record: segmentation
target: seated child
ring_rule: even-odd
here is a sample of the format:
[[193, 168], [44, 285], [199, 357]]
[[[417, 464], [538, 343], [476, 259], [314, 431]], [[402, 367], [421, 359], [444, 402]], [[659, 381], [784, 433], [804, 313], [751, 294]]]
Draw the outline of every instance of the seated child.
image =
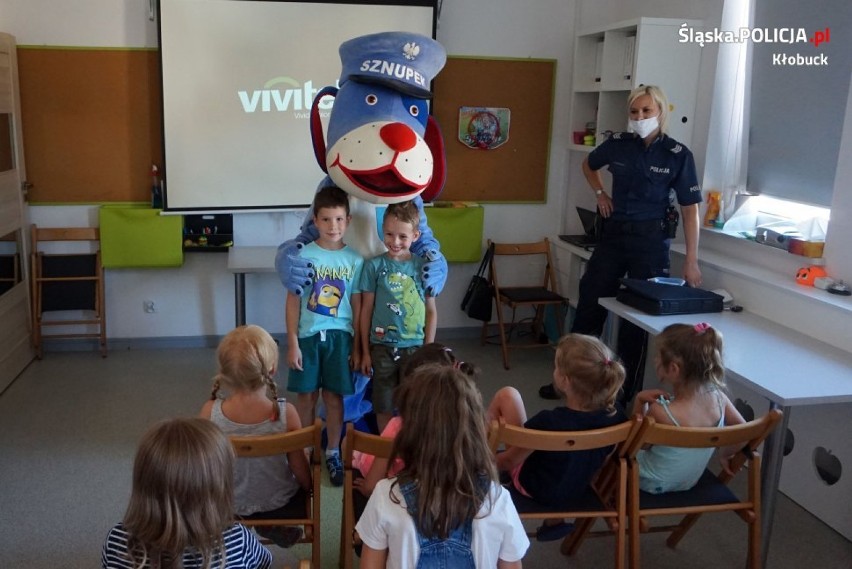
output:
[[[653, 417], [658, 423], [687, 427], [718, 427], [743, 423], [744, 419], [724, 392], [724, 367], [722, 357], [722, 335], [707, 323], [693, 325], [673, 324], [665, 328], [655, 339], [657, 354], [655, 360], [656, 371], [662, 384], [671, 386], [671, 393], [663, 390], [644, 390], [637, 394], [634, 404], [634, 412]], [[655, 494], [690, 489], [697, 483], [713, 453], [713, 448], [679, 448], [655, 445], [639, 451], [636, 458], [639, 468], [640, 489]], [[727, 469], [729, 459], [738, 449], [720, 449], [722, 464]]]
[[[453, 353], [451, 349], [440, 343], [434, 342], [421, 346], [404, 361], [401, 366], [402, 384], [420, 367], [427, 364], [441, 364], [458, 369], [471, 378], [475, 380], [479, 373], [478, 367], [471, 363], [458, 360]], [[378, 481], [386, 477], [394, 477], [403, 465], [398, 461], [389, 468], [387, 459], [381, 458], [376, 459], [373, 455], [365, 454], [355, 451], [353, 455], [353, 466], [358, 469], [362, 477], [355, 477], [354, 486], [365, 496], [369, 496]], [[385, 438], [395, 438], [402, 425], [402, 416], [394, 416], [389, 421], [380, 435]]]
[[[625, 421], [627, 417], [615, 404], [616, 396], [624, 380], [624, 369], [609, 349], [598, 338], [577, 334], [568, 334], [559, 340], [554, 363], [553, 384], [563, 398], [563, 406], [543, 411], [528, 419], [520, 393], [513, 387], [502, 387], [495, 395], [488, 409], [489, 420], [504, 418], [507, 424], [548, 431], [581, 431], [608, 427]], [[599, 449], [571, 452], [548, 452], [509, 447], [497, 455], [498, 470], [510, 472], [513, 487], [521, 494], [545, 505], [565, 506], [583, 494], [612, 449]], [[544, 541], [560, 539], [573, 530], [573, 525], [560, 520], [547, 520], [537, 531], [537, 540]]]
[[219, 428], [209, 421], [198, 418], [165, 420], [152, 426], [140, 441], [134, 463], [131, 497], [123, 521], [110, 530], [102, 549], [101, 568], [109, 569], [181, 567], [189, 569], [216, 567], [238, 567], [249, 569], [267, 569], [271, 566], [272, 555], [246, 527], [234, 522], [233, 497], [234, 454], [231, 444]]
[[379, 480], [356, 527], [364, 545], [360, 567], [364, 569], [430, 567], [475, 568], [519, 568], [530, 543], [508, 492], [497, 483], [493, 457], [487, 443], [485, 419], [481, 396], [474, 382], [464, 373], [446, 365], [429, 364], [420, 367], [401, 385], [397, 400], [403, 421], [402, 428], [395, 439], [391, 459], [399, 458], [404, 465], [395, 478]]
[[[211, 399], [203, 405], [200, 415], [216, 424], [228, 435], [261, 435], [299, 430], [302, 426], [295, 407], [277, 396], [277, 386], [274, 377], [277, 369], [279, 354], [277, 344], [263, 328], [253, 325], [239, 327], [228, 333], [218, 346], [217, 354], [219, 369], [214, 381]], [[268, 519], [292, 516], [293, 506], [304, 501], [306, 491], [311, 485], [311, 473], [304, 451], [290, 452], [285, 460], [276, 456], [238, 459], [235, 464], [234, 508], [237, 515], [246, 519]], [[294, 526], [255, 526], [257, 533], [283, 547], [289, 547], [301, 538], [301, 528]], [[220, 387], [228, 391], [227, 396], [220, 395]]]

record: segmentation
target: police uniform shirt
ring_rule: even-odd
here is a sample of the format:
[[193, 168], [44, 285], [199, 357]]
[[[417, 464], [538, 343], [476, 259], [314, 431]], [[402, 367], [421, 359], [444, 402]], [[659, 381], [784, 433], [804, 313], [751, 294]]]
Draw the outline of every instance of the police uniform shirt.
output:
[[628, 221], [663, 220], [669, 201], [669, 191], [673, 189], [681, 206], [696, 204], [702, 201], [693, 155], [687, 147], [664, 134], [660, 136], [646, 148], [642, 139], [634, 133], [615, 133], [596, 148], [589, 154], [588, 163], [593, 171], [608, 165], [613, 178], [613, 220]]

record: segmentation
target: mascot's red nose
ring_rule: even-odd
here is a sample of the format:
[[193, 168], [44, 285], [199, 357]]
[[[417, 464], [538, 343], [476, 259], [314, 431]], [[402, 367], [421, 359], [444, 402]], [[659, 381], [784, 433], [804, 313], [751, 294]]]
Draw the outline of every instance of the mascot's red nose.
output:
[[417, 141], [416, 135], [412, 129], [405, 124], [396, 122], [398, 123], [390, 123], [383, 126], [380, 131], [381, 139], [390, 147], [398, 152], [403, 152], [409, 150], [414, 147]]

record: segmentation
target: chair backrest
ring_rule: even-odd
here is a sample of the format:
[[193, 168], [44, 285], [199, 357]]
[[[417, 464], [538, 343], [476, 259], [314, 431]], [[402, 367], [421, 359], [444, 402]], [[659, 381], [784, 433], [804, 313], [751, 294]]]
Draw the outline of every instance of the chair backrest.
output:
[[717, 448], [741, 445], [743, 452], [734, 457], [730, 468], [735, 472], [742, 467], [747, 458], [746, 454], [754, 452], [780, 421], [783, 412], [774, 408], [761, 417], [746, 423], [722, 427], [700, 428], [680, 427], [672, 425], [660, 424], [650, 417], [646, 417], [638, 434], [628, 449], [628, 457], [632, 460], [644, 445], [659, 445], [688, 448]]
[[36, 252], [38, 243], [44, 241], [99, 241], [99, 229], [92, 227], [58, 228], [40, 228], [34, 224], [31, 227], [32, 250]]
[[321, 546], [320, 541], [321, 526], [320, 513], [320, 491], [321, 471], [319, 459], [321, 444], [322, 423], [318, 418], [314, 424], [297, 430], [274, 434], [246, 436], [230, 436], [229, 439], [237, 457], [243, 458], [282, 455], [295, 451], [301, 451], [313, 447], [311, 466], [312, 485], [310, 499], [307, 503], [304, 518], [261, 519], [241, 520], [244, 525], [304, 525], [304, 540], [312, 544], [312, 566], [320, 567]]
[[489, 437], [490, 444], [493, 450], [501, 443], [510, 446], [533, 450], [548, 451], [578, 451], [594, 449], [616, 445], [616, 454], [624, 453], [628, 447], [628, 443], [634, 438], [639, 429], [641, 422], [641, 417], [605, 428], [582, 431], [544, 431], [525, 428], [507, 424], [502, 420], [492, 422]]
[[[342, 569], [350, 569], [353, 565], [353, 550], [356, 540], [354, 529], [356, 514], [354, 482], [355, 476], [353, 461], [355, 451], [372, 455], [378, 458], [389, 458], [393, 447], [393, 439], [358, 431], [350, 425], [347, 429], [343, 445], [344, 473], [343, 496], [343, 518], [341, 526], [340, 549], [340, 557]], [[366, 503], [366, 498], [362, 498], [362, 502]]]
[[525, 428], [506, 424], [503, 420], [492, 422], [489, 434], [489, 444], [494, 452], [500, 444], [538, 451], [579, 451], [609, 447], [614, 447], [606, 462], [605, 461], [593, 482], [593, 486], [598, 493], [603, 496], [610, 494], [617, 482], [618, 461], [626, 457], [632, 443], [638, 437], [644, 418], [638, 414], [630, 420], [607, 428], [579, 431], [544, 431]]
[[317, 449], [321, 448], [321, 423], [317, 422], [313, 425], [293, 431], [265, 435], [243, 436], [233, 436], [229, 437], [237, 457], [261, 457], [284, 454], [297, 450], [313, 447]]
[[394, 440], [376, 435], [359, 431], [353, 428], [348, 428], [346, 433], [343, 447], [344, 461], [345, 468], [351, 468], [354, 450], [381, 458], [389, 458], [393, 445]]
[[540, 241], [520, 243], [498, 243], [488, 239], [488, 247], [493, 243], [494, 247], [494, 253], [489, 270], [491, 281], [495, 286], [499, 288], [497, 273], [497, 265], [496, 258], [502, 256], [533, 256], [542, 255], [545, 263], [543, 280], [540, 285], [552, 291], [557, 291], [555, 275], [553, 268], [549, 238], [545, 238]]

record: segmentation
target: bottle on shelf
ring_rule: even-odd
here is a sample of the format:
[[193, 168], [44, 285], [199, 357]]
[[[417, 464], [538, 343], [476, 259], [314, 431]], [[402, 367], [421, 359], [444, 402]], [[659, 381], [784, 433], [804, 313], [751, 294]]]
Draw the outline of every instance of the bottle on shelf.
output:
[[723, 198], [719, 198], [718, 205], [719, 210], [716, 218], [714, 222], [714, 227], [718, 229], [723, 229], [726, 221], [725, 214], [725, 203]]
[[707, 206], [704, 218], [704, 225], [708, 227], [714, 227], [721, 210], [721, 192], [717, 191], [709, 191], [707, 197]]

